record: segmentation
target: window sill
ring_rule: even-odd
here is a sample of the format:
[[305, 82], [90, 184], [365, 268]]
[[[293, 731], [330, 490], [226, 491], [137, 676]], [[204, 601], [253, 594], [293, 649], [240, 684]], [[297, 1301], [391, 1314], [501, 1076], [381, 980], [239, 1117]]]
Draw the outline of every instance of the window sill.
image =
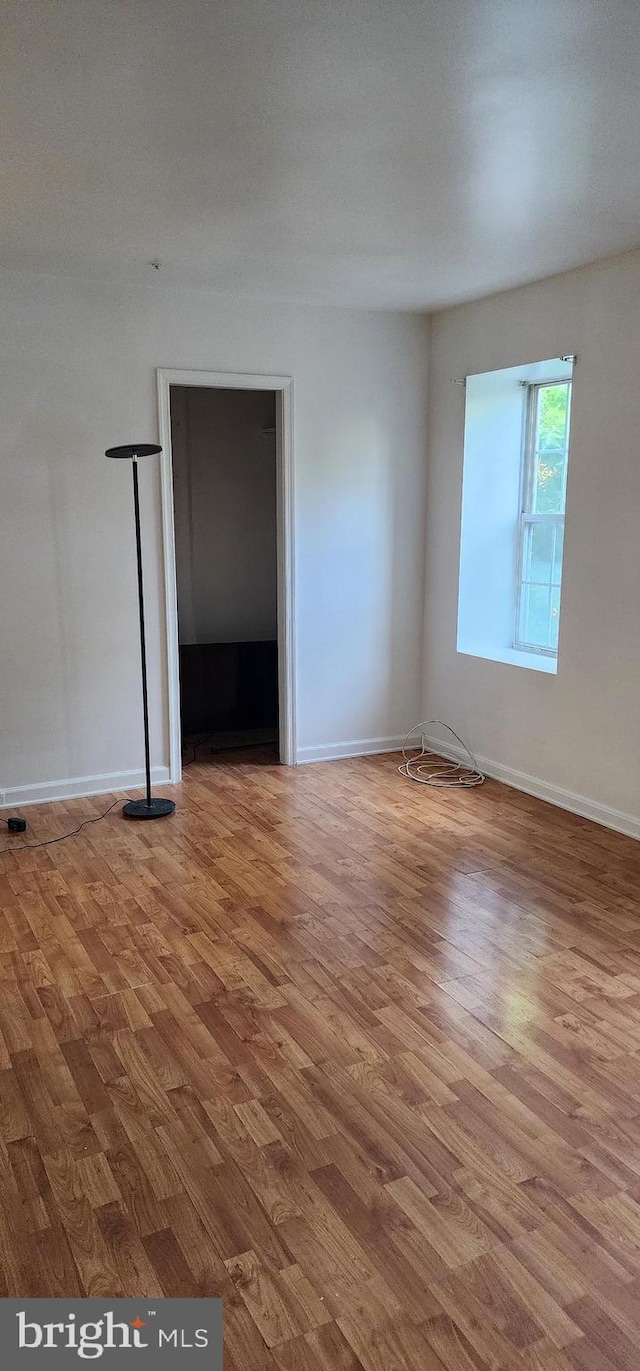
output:
[[520, 650], [515, 648], [463, 647], [458, 645], [457, 650], [460, 654], [520, 667], [550, 675], [557, 675], [558, 663], [557, 657], [552, 657], [539, 653]]

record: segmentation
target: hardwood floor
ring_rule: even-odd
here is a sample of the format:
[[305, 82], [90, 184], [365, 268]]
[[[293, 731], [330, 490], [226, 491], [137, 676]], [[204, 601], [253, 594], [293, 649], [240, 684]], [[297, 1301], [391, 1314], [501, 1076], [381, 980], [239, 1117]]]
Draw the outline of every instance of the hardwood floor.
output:
[[[640, 1366], [640, 845], [493, 783], [469, 792], [433, 792], [399, 777], [394, 757], [360, 759], [288, 769], [243, 754], [188, 769], [176, 816], [156, 824], [128, 824], [115, 812], [66, 843], [0, 858], [0, 1244], [2, 1295], [224, 1295], [228, 1371], [478, 1371], [606, 1371]], [[107, 806], [103, 797], [29, 810], [30, 838], [54, 835]]]

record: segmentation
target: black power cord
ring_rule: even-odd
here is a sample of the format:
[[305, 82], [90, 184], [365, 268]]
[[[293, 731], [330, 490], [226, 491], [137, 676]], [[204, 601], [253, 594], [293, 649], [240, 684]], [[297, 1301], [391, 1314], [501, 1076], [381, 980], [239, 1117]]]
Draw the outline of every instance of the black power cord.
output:
[[[206, 735], [197, 742], [189, 741], [188, 745], [192, 750], [192, 755], [187, 760], [183, 760], [183, 770], [197, 761], [197, 756], [199, 751], [215, 738], [218, 735], [214, 732]], [[211, 750], [214, 751], [220, 751], [219, 747]], [[184, 746], [187, 745], [185, 740]]]
[[111, 803], [109, 807], [101, 814], [85, 820], [74, 829], [66, 833], [50, 839], [37, 842], [32, 842], [10, 847], [0, 848], [0, 855], [7, 853], [18, 853], [26, 850], [38, 848], [54, 844], [65, 840], [76, 835], [86, 826], [100, 821], [108, 815], [120, 801], [120, 797]]

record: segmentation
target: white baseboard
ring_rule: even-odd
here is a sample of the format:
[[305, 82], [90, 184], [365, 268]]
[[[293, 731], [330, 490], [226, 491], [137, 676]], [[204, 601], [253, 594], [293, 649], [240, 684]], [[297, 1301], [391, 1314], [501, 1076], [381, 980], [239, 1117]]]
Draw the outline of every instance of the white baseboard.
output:
[[[79, 798], [108, 793], [142, 789], [145, 783], [145, 772], [141, 769], [134, 770], [36, 783], [0, 790], [0, 809], [21, 807], [27, 805]], [[152, 780], [155, 785], [165, 785], [170, 783], [170, 775], [168, 766], [157, 766], [152, 768]]]
[[[633, 838], [640, 839], [640, 818], [557, 786], [475, 753], [476, 763], [485, 774], [507, 785]], [[0, 810], [44, 803], [140, 789], [144, 786], [144, 771], [140, 769], [37, 783], [0, 790]], [[296, 759], [298, 764], [400, 751], [405, 740], [404, 736], [353, 741], [299, 748]], [[425, 742], [441, 755], [456, 760], [463, 760], [466, 754], [432, 735], [425, 735]], [[171, 784], [168, 766], [152, 767], [152, 782], [157, 786]]]
[[[488, 776], [521, 791], [631, 837], [640, 839], [640, 818], [592, 799], [567, 790], [474, 753], [477, 766]], [[434, 735], [425, 735], [425, 742], [436, 752], [455, 761], [468, 760], [463, 751], [447, 744]]]
[[388, 737], [368, 739], [353, 740], [342, 743], [320, 745], [298, 748], [296, 756], [297, 765], [309, 762], [322, 761], [392, 752], [401, 750], [406, 735], [397, 737]]

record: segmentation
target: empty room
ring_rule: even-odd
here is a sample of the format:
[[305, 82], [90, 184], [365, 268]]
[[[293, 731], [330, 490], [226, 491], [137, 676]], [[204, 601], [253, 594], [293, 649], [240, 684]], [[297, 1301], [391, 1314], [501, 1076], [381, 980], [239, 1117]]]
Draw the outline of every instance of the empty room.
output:
[[147, 1367], [231, 1371], [636, 1371], [640, 1363], [640, 417], [640, 7], [633, 0], [0, 0], [2, 226], [0, 230], [0, 703], [0, 1327], [8, 1365], [66, 1366], [136, 1352]]

